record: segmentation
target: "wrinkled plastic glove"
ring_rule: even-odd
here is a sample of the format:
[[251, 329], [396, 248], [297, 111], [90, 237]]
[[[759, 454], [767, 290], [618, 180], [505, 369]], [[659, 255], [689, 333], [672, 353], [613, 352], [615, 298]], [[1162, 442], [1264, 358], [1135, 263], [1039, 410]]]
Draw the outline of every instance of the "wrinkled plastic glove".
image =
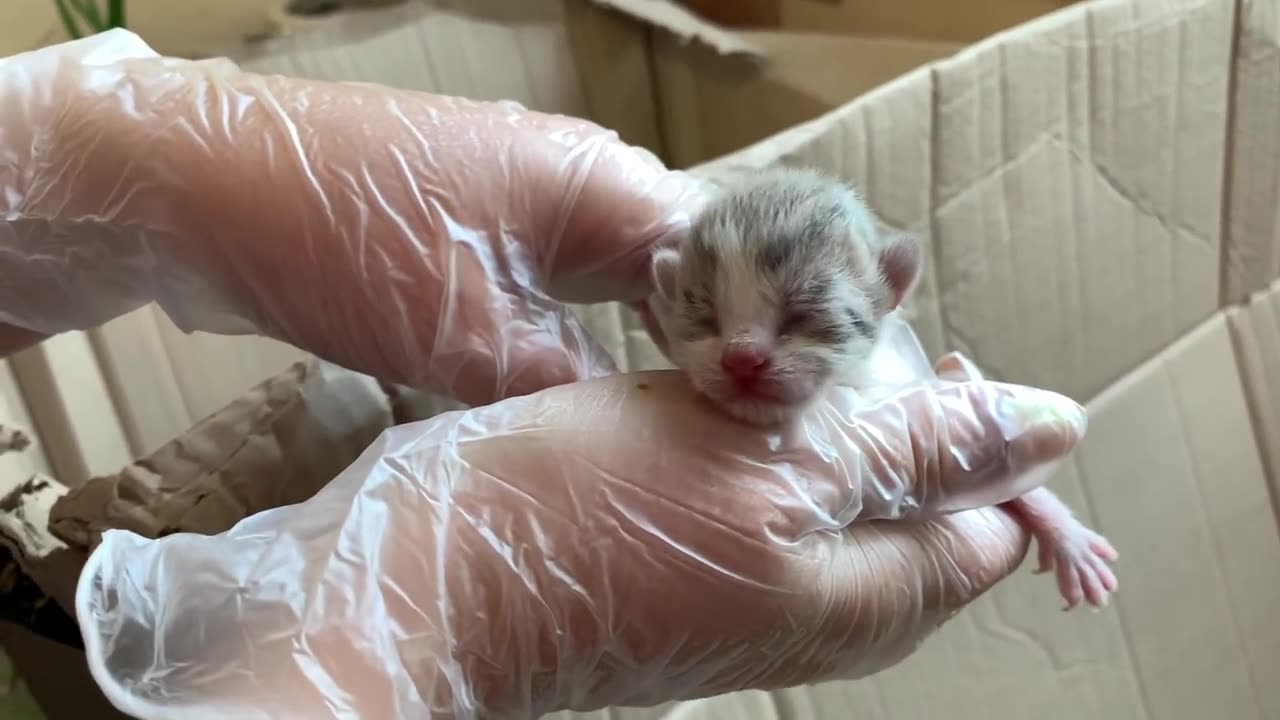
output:
[[77, 608], [92, 673], [117, 708], [141, 718], [534, 718], [548, 711], [662, 703], [744, 689], [767, 689], [873, 674], [907, 657], [935, 628], [1013, 570], [1026, 552], [1026, 535], [1007, 513], [981, 506], [1010, 500], [1037, 485], [1081, 436], [1084, 415], [1067, 399], [1022, 388], [966, 380], [962, 360], [949, 356], [942, 364], [955, 381], [920, 384], [868, 405], [842, 388], [804, 421], [805, 445], [778, 453], [776, 434], [731, 426], [675, 372], [638, 373], [588, 381], [391, 429], [346, 471], [307, 503], [261, 512], [219, 536], [173, 535], [152, 542], [126, 531], [108, 531], [79, 578]]
[[[572, 118], [528, 112], [513, 103], [487, 103], [352, 83], [323, 83], [242, 72], [229, 60], [189, 61], [159, 57], [134, 34], [117, 30], [0, 61], [0, 217], [0, 322], [45, 335], [93, 327], [155, 300], [182, 330], [268, 335], [379, 379], [444, 392], [473, 405], [613, 371], [612, 362], [561, 303], [640, 299], [647, 293], [648, 253], [688, 227], [688, 212], [698, 204], [697, 185], [681, 173], [667, 171], [652, 154], [620, 142], [615, 133]], [[68, 295], [95, 301], [70, 304]]]
[[114, 703], [136, 717], [532, 717], [546, 710], [639, 704], [871, 674], [904, 658], [933, 629], [1019, 565], [1028, 537], [1010, 516], [990, 507], [1039, 485], [1085, 430], [1082, 409], [1054, 393], [957, 377], [954, 382], [932, 379], [908, 327], [900, 327], [884, 366], [906, 372], [873, 401], [841, 389], [805, 420], [803, 445], [779, 451], [777, 435], [736, 426], [693, 394], [677, 372], [608, 376], [609, 363], [555, 300], [635, 300], [645, 296], [649, 247], [678, 237], [699, 199], [693, 182], [586, 122], [417, 93], [255, 76], [226, 63], [161, 59], [126, 31], [113, 32], [0, 62], [0, 204], [0, 318], [19, 340], [97, 324], [154, 300], [184, 329], [267, 334], [384, 379], [446, 390], [471, 403], [501, 402], [389, 430], [358, 461], [307, 503], [259, 513], [219, 536], [174, 535], [152, 542], [122, 531], [107, 532], [81, 577], [76, 603], [92, 672]]

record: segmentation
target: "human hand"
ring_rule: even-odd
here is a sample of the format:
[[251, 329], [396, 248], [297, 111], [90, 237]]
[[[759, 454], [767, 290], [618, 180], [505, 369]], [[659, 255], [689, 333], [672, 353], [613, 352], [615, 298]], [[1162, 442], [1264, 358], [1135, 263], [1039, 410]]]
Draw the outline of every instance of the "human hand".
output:
[[307, 503], [259, 513], [219, 536], [174, 535], [150, 542], [123, 531], [108, 531], [82, 574], [76, 602], [92, 671], [113, 702], [135, 717], [338, 717], [529, 718], [553, 710], [654, 704], [751, 688], [765, 689], [874, 674], [908, 657], [933, 630], [1020, 565], [1029, 540], [1013, 516], [986, 506], [1022, 495], [1075, 446], [1085, 428], [1082, 409], [1054, 393], [968, 379], [952, 356], [939, 363], [944, 382], [913, 385], [868, 405], [836, 396], [805, 420], [806, 447], [779, 453], [776, 434], [735, 424], [698, 396], [676, 372], [613, 375], [390, 429], [352, 466]]
[[[700, 199], [694, 180], [664, 168], [649, 152], [620, 143], [615, 134], [582, 120], [527, 111], [509, 103], [484, 103], [370, 85], [327, 83], [246, 73], [225, 61], [192, 62], [159, 57], [135, 35], [114, 31], [0, 61], [0, 154], [0, 277], [0, 323], [44, 334], [93, 327], [154, 300], [186, 331], [265, 334], [381, 380], [446, 392], [473, 405], [609, 372], [613, 365], [561, 302], [635, 301], [648, 293], [648, 256], [653, 244], [675, 241]], [[29, 337], [0, 341], [0, 349], [29, 345]]]

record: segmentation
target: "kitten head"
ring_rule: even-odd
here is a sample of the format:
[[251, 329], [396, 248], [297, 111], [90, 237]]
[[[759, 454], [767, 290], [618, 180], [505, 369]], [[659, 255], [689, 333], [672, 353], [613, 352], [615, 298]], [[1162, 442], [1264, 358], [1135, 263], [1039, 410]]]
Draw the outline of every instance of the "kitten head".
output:
[[899, 306], [919, 275], [921, 255], [917, 242], [907, 235], [879, 236], [869, 212], [851, 189], [817, 174], [791, 170], [771, 172], [747, 182], [710, 204], [693, 224], [689, 238], [678, 248], [657, 250], [651, 266], [668, 357], [689, 376], [695, 388], [741, 420], [755, 424], [774, 424], [795, 415], [849, 369], [866, 361], [876, 343], [883, 318]]

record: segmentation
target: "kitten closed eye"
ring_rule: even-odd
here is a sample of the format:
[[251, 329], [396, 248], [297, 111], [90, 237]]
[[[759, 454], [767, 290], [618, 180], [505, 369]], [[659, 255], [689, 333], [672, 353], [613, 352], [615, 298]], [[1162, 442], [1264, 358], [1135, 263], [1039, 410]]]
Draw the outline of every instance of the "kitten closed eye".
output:
[[709, 295], [698, 294], [690, 290], [685, 290], [682, 294], [683, 304], [682, 313], [684, 317], [698, 332], [710, 335], [719, 333], [719, 324], [715, 309]]
[[778, 332], [782, 335], [793, 335], [799, 332], [812, 321], [813, 316], [811, 312], [807, 310], [789, 310], [784, 316]]

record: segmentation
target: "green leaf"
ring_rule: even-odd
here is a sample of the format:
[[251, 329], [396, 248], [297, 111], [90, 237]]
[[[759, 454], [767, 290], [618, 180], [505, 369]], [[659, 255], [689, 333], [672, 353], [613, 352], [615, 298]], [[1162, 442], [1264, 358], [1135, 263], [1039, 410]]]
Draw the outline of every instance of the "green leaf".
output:
[[125, 27], [125, 0], [108, 0], [108, 23], [110, 27]]
[[62, 23], [68, 34], [73, 39], [79, 39], [84, 36], [76, 24], [72, 15], [66, 4], [66, 0], [54, 0], [58, 14]]
[[96, 4], [96, 0], [71, 0], [73, 5], [95, 32], [100, 32], [107, 29], [104, 24], [100, 13]]

